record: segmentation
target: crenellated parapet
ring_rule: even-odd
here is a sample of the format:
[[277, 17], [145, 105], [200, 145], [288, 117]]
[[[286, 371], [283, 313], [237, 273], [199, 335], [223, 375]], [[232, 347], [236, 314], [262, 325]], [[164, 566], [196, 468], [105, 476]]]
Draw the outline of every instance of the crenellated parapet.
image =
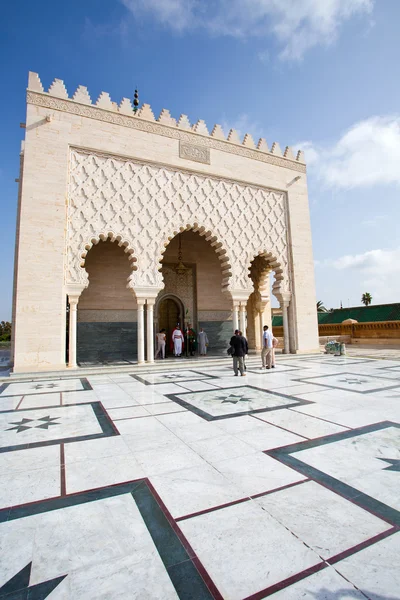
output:
[[242, 140], [236, 130], [231, 129], [226, 136], [221, 126], [217, 124], [209, 129], [203, 120], [199, 120], [195, 123], [191, 124], [187, 115], [180, 115], [179, 119], [173, 118], [168, 109], [163, 109], [156, 120], [150, 104], [143, 104], [136, 113], [129, 98], [123, 98], [119, 104], [113, 101], [107, 92], [102, 92], [94, 103], [86, 87], [80, 85], [71, 97], [63, 81], [56, 78], [46, 92], [37, 73], [30, 72], [28, 82], [28, 102], [57, 110], [61, 110], [129, 127], [150, 131], [183, 140], [187, 139], [187, 134], [191, 134], [194, 142], [224, 151], [231, 152], [301, 172], [305, 172], [305, 164], [304, 153], [300, 150], [295, 156], [291, 147], [287, 146], [283, 152], [278, 142], [273, 142], [270, 148], [264, 138], [260, 138], [256, 144], [251, 134], [246, 133]]

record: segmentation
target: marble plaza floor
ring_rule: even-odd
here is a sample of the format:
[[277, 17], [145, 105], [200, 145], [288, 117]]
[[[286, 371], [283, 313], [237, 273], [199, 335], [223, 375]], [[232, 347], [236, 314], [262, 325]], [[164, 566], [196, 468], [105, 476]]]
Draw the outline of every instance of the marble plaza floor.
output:
[[228, 357], [225, 364], [172, 365], [168, 371], [117, 373], [72, 378], [23, 381], [14, 378], [0, 385], [0, 600], [206, 599], [341, 600], [400, 600], [400, 361], [322, 356], [278, 357], [276, 370], [260, 371], [260, 358], [249, 358], [246, 377], [234, 377]]

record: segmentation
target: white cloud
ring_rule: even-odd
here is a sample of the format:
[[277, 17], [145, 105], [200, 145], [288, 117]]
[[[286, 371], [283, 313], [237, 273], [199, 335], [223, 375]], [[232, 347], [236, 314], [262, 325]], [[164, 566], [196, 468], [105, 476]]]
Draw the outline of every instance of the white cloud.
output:
[[377, 249], [354, 255], [345, 255], [336, 259], [330, 259], [322, 261], [315, 261], [315, 266], [319, 269], [327, 268], [331, 270], [332, 268], [341, 272], [340, 281], [340, 286], [342, 290], [349, 288], [353, 289], [358, 286], [360, 293], [360, 298], [362, 293], [367, 291], [371, 293], [375, 303], [395, 302], [399, 300], [400, 296], [400, 247], [392, 249]]
[[248, 114], [242, 113], [233, 121], [229, 123], [224, 115], [220, 120], [220, 124], [226, 136], [229, 134], [230, 129], [235, 129], [242, 141], [246, 133], [251, 134], [256, 144], [260, 137], [265, 137], [262, 126], [259, 122], [252, 120]]
[[195, 12], [197, 2], [193, 0], [121, 0], [125, 6], [135, 17], [140, 16], [149, 16], [155, 19], [163, 25], [179, 31], [192, 27], [196, 23]]
[[299, 60], [311, 48], [320, 45], [326, 46], [333, 43], [337, 38], [339, 30], [345, 21], [358, 14], [371, 14], [375, 0], [121, 0], [134, 16], [146, 14], [166, 26], [179, 31], [187, 29], [204, 28], [216, 36], [226, 35], [244, 38], [268, 36], [272, 34], [281, 46], [280, 58], [287, 60]]
[[305, 150], [306, 160], [310, 167], [310, 173], [330, 187], [347, 188], [366, 187], [374, 185], [391, 184], [400, 184], [400, 116], [376, 116], [355, 124], [335, 143], [329, 147], [324, 147], [308, 142], [295, 146]]

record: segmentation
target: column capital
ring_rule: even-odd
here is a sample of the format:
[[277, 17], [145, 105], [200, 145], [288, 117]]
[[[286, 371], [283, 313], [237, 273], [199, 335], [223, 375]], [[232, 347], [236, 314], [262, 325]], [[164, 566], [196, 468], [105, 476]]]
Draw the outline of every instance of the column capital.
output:
[[278, 300], [281, 308], [287, 308], [291, 300], [292, 295], [291, 292], [282, 292], [280, 293], [276, 293], [275, 296]]
[[137, 305], [139, 309], [139, 306], [142, 311], [146, 301], [146, 299], [144, 298], [139, 298], [141, 297], [137, 298]]
[[233, 304], [242, 304], [246, 305], [249, 297], [251, 294], [253, 290], [231, 290], [231, 293]]
[[159, 293], [164, 287], [150, 286], [142, 286], [133, 288], [128, 285], [128, 288], [132, 290], [133, 293], [139, 301], [139, 298], [150, 301], [153, 300], [153, 305]]
[[68, 295], [68, 299], [71, 306], [73, 304], [76, 305], [79, 301], [79, 299], [81, 294], [85, 288], [85, 286], [81, 284], [75, 284], [67, 284], [65, 287], [66, 294]]

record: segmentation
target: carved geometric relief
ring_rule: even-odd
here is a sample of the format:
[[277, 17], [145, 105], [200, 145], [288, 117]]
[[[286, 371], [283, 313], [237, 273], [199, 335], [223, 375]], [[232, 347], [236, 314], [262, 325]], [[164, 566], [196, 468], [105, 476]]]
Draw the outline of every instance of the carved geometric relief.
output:
[[164, 287], [159, 262], [169, 241], [179, 230], [193, 228], [210, 240], [219, 256], [225, 277], [223, 286], [231, 290], [252, 290], [249, 270], [251, 262], [257, 254], [266, 253], [273, 259], [276, 279], [285, 287], [288, 279], [287, 234], [284, 193], [233, 181], [120, 158], [71, 149], [68, 215], [66, 283], [87, 283], [87, 274], [82, 266], [88, 247], [107, 236], [117, 240], [134, 257], [136, 270], [131, 275], [131, 287], [144, 286]]
[[187, 143], [180, 141], [179, 148], [179, 157], [185, 159], [206, 164], [210, 164], [210, 149], [206, 147]]

